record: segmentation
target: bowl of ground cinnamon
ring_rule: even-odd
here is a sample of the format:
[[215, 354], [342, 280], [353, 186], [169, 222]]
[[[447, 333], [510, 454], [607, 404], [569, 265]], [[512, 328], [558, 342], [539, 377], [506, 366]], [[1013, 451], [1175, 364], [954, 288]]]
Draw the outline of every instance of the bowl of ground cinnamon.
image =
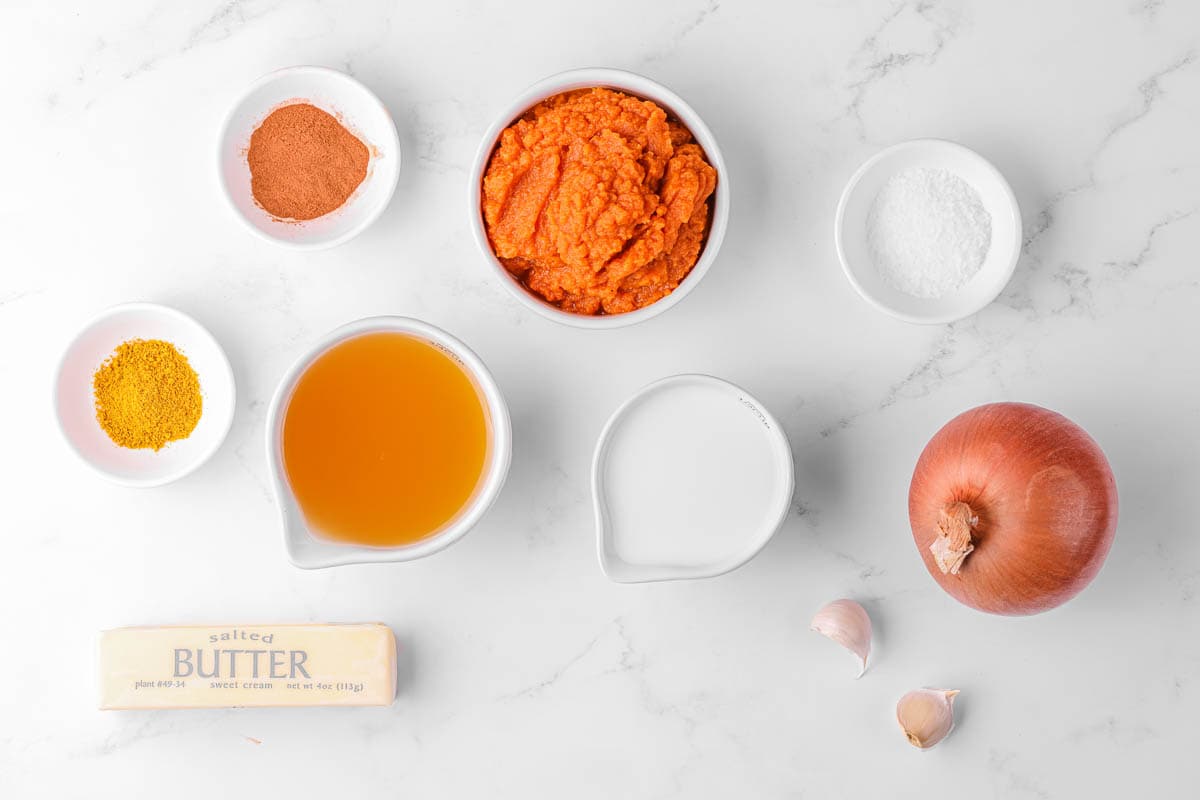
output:
[[215, 338], [195, 320], [178, 310], [151, 303], [130, 303], [108, 309], [90, 320], [67, 348], [59, 364], [53, 398], [59, 426], [69, 446], [85, 464], [107, 478], [121, 485], [147, 487], [173, 482], [195, 470], [218, 450], [230, 427], [235, 411], [235, 385], [229, 362]]
[[296, 249], [323, 249], [342, 244], [362, 232], [383, 213], [393, 194], [399, 176], [400, 148], [395, 125], [385, 106], [368, 88], [342, 72], [322, 67], [302, 66], [279, 70], [258, 80], [241, 96], [226, 119], [219, 137], [218, 166], [222, 190], [237, 215], [253, 232], [273, 242]]

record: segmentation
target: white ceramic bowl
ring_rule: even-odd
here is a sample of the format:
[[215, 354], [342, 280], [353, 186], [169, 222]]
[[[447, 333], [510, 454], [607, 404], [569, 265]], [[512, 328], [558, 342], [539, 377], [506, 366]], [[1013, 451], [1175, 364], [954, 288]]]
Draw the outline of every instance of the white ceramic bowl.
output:
[[[471, 230], [485, 260], [497, 277], [523, 305], [544, 317], [571, 326], [590, 329], [608, 329], [628, 326], [657, 316], [680, 302], [703, 278], [717, 257], [728, 225], [730, 189], [727, 169], [715, 137], [697, 113], [683, 99], [661, 84], [635, 73], [614, 69], [588, 68], [569, 71], [546, 78], [522, 92], [499, 115], [483, 137], [471, 172], [468, 195]], [[482, 181], [492, 154], [503, 130], [541, 101], [564, 92], [591, 87], [611, 88], [654, 102], [686, 126], [703, 150], [709, 163], [717, 172], [717, 185], [714, 192], [711, 224], [707, 239], [695, 266], [674, 291], [649, 306], [625, 314], [591, 316], [565, 312], [530, 292], [506, 270], [493, 251], [487, 237], [482, 211]]]
[[[409, 561], [436, 553], [464, 536], [483, 516], [499, 494], [506, 479], [511, 457], [512, 435], [507, 406], [497, 383], [478, 356], [461, 341], [437, 327], [414, 319], [397, 316], [382, 316], [358, 320], [336, 329], [317, 342], [293, 364], [280, 382], [269, 408], [266, 425], [267, 458], [284, 527], [285, 546], [290, 560], [297, 567], [311, 569], [351, 564]], [[429, 342], [457, 363], [473, 380], [483, 396], [487, 410], [490, 439], [487, 464], [481, 484], [465, 508], [444, 528], [428, 538], [401, 547], [378, 547], [357, 545], [331, 540], [311, 531], [289, 487], [282, 456], [282, 433], [286, 408], [299, 378], [316, 359], [335, 345], [354, 337], [375, 332], [396, 332], [409, 334]]]
[[781, 425], [756, 398], [732, 383], [708, 375], [684, 374], [661, 379], [641, 389], [614, 412], [601, 432], [592, 461], [592, 484], [598, 556], [602, 571], [614, 582], [629, 583], [713, 577], [737, 569], [757, 555], [787, 518], [794, 489], [794, 465], [789, 441]]
[[[401, 158], [399, 140], [393, 120], [382, 102], [360, 82], [336, 70], [312, 66], [299, 66], [278, 70], [259, 79], [239, 98], [225, 120], [219, 135], [218, 165], [221, 187], [234, 212], [254, 233], [267, 240], [294, 249], [320, 250], [345, 243], [366, 229], [386, 209], [397, 184]], [[308, 102], [334, 115], [372, 150], [367, 177], [343, 206], [319, 218], [303, 222], [278, 220], [257, 204], [251, 195], [250, 174], [246, 156], [251, 134], [274, 109], [293, 102]]]
[[[999, 171], [979, 154], [957, 143], [933, 139], [907, 141], [885, 149], [866, 161], [850, 179], [840, 199], [835, 220], [835, 241], [840, 262], [849, 281], [861, 296], [880, 310], [911, 323], [934, 324], [951, 322], [974, 314], [992, 302], [1004, 288], [1013, 274], [1022, 247], [1022, 227], [1019, 207], [1010, 186]], [[934, 299], [915, 297], [893, 288], [880, 275], [874, 265], [867, 242], [867, 217], [876, 196], [891, 177], [908, 168], [943, 169], [958, 175], [975, 189], [991, 218], [991, 246], [978, 272], [961, 288], [943, 297]]]
[[[92, 319], [68, 346], [59, 363], [54, 388], [54, 401], [59, 427], [68, 444], [81, 460], [105, 478], [126, 486], [149, 487], [173, 482], [198, 468], [217, 451], [229, 431], [235, 412], [235, 384], [230, 364], [216, 339], [195, 320], [175, 309], [150, 303], [131, 303], [110, 308]], [[170, 443], [159, 451], [124, 448], [114, 444], [96, 421], [92, 378], [99, 367], [121, 343], [134, 338], [170, 341], [187, 359], [199, 378], [203, 406], [200, 420], [188, 438]]]

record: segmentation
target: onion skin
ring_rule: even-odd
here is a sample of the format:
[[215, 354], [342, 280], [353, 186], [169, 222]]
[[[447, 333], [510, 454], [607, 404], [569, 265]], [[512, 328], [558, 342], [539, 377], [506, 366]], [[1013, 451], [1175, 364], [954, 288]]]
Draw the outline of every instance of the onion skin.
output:
[[[1101, 449], [1087, 433], [1064, 416], [1035, 405], [1005, 402], [980, 406], [955, 417], [933, 436], [917, 461], [909, 491], [909, 515], [914, 540], [929, 573], [955, 599], [978, 610], [1001, 615], [1029, 615], [1052, 609], [1077, 595], [1098, 573], [1111, 547], [1118, 516], [1117, 492], [1111, 469]], [[943, 535], [938, 522], [946, 519], [943, 511], [966, 502], [979, 521], [971, 530], [972, 547], [956, 574], [941, 571], [930, 547]]]

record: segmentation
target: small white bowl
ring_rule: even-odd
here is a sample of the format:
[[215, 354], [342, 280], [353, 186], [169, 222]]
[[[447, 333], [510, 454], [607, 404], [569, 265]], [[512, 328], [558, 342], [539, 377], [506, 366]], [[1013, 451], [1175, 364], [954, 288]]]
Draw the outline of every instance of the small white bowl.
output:
[[[85, 464], [112, 482], [131, 487], [150, 487], [170, 483], [196, 470], [218, 450], [231, 426], [235, 409], [235, 386], [232, 370], [223, 349], [211, 334], [195, 320], [178, 310], [151, 303], [129, 303], [107, 309], [91, 320], [68, 346], [58, 365], [54, 389], [54, 400], [58, 425], [69, 446]], [[188, 438], [171, 442], [159, 451], [123, 448], [112, 442], [96, 420], [92, 376], [118, 346], [129, 339], [160, 339], [172, 343], [188, 360], [198, 377], [202, 396], [202, 417]]]
[[[323, 67], [297, 66], [272, 72], [253, 83], [237, 101], [224, 122], [219, 135], [218, 168], [223, 193], [238, 217], [256, 234], [269, 241], [294, 249], [315, 250], [330, 248], [349, 241], [370, 226], [385, 211], [398, 181], [401, 158], [399, 139], [394, 123], [384, 104], [360, 82], [343, 73]], [[367, 176], [343, 206], [319, 218], [306, 221], [286, 221], [275, 218], [255, 202], [251, 192], [251, 177], [246, 155], [252, 133], [272, 111], [281, 106], [304, 101], [333, 114], [372, 151]]]
[[732, 383], [707, 375], [685, 374], [664, 378], [643, 388], [614, 411], [599, 437], [591, 468], [598, 557], [603, 572], [614, 582], [629, 583], [713, 577], [737, 569], [759, 553], [787, 517], [794, 489], [794, 465], [790, 446], [783, 428], [758, 400]]
[[[318, 341], [292, 365], [279, 384], [269, 408], [266, 424], [267, 457], [284, 528], [285, 545], [289, 559], [297, 568], [312, 569], [360, 563], [379, 563], [408, 561], [434, 554], [460, 539], [481, 519], [500, 493], [509, 470], [512, 442], [511, 425], [506, 403], [494, 378], [476, 354], [462, 342], [443, 330], [418, 320], [397, 316], [382, 316], [362, 319], [337, 328]], [[282, 434], [286, 408], [298, 380], [313, 362], [332, 347], [351, 338], [374, 332], [396, 332], [409, 334], [428, 342], [454, 360], [472, 379], [481, 392], [487, 408], [490, 439], [487, 465], [482, 482], [465, 508], [444, 528], [428, 538], [401, 547], [376, 547], [350, 544], [325, 538], [311, 531], [289, 487], [282, 455]]]
[[[730, 187], [727, 169], [715, 137], [694, 109], [670, 89], [646, 77], [619, 69], [585, 68], [560, 73], [542, 80], [521, 93], [506, 107], [489, 128], [482, 140], [471, 171], [468, 195], [471, 230], [484, 258], [498, 278], [523, 305], [544, 317], [563, 324], [586, 329], [609, 329], [629, 326], [661, 314], [681, 301], [702, 279], [714, 262], [720, 249], [728, 225]], [[710, 229], [697, 263], [674, 291], [650, 305], [625, 314], [592, 316], [565, 312], [527, 290], [504, 266], [495, 255], [487, 236], [482, 210], [482, 180], [493, 152], [502, 132], [531, 108], [547, 98], [569, 91], [593, 87], [611, 88], [656, 103], [686, 127], [703, 150], [708, 162], [717, 172]]]
[[[840, 199], [835, 219], [835, 241], [840, 262], [848, 280], [862, 297], [879, 309], [906, 322], [924, 324], [948, 323], [974, 314], [993, 301], [1010, 280], [1020, 255], [1022, 243], [1022, 227], [1019, 207], [1011, 188], [1000, 172], [982, 156], [957, 143], [933, 138], [901, 143], [885, 149], [866, 161], [850, 179]], [[957, 175], [973, 187], [991, 217], [991, 246], [980, 269], [964, 286], [946, 296], [934, 299], [911, 296], [891, 287], [875, 268], [867, 242], [867, 217], [877, 194], [894, 175], [909, 168], [942, 169]]]

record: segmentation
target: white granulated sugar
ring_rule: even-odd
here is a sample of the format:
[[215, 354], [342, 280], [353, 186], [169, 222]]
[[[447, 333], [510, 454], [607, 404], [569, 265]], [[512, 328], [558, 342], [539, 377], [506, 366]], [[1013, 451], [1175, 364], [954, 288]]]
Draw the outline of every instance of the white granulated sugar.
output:
[[884, 280], [896, 290], [921, 298], [940, 298], [964, 285], [980, 268], [990, 247], [991, 235], [991, 218], [974, 188], [955, 174], [942, 169], [912, 168], [898, 173], [887, 182], [875, 198], [867, 218], [868, 247], [876, 268]]

